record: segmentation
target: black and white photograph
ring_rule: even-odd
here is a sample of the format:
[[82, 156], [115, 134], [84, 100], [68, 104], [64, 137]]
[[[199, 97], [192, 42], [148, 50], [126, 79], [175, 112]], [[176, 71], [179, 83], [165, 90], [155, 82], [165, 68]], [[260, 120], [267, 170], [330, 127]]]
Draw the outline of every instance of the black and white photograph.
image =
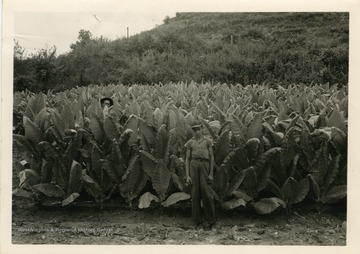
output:
[[293, 251], [298, 252], [359, 253], [357, 208], [360, 197], [358, 183], [359, 179], [358, 142], [356, 117], [360, 107], [357, 101], [359, 54], [356, 50], [359, 40], [356, 25], [359, 21], [359, 1], [330, 1], [327, 7], [307, 1], [295, 1], [294, 6], [283, 1], [274, 1], [275, 6], [263, 1], [198, 2], [154, 1], [51, 1], [33, 0], [27, 1], [3, 1], [2, 12], [1, 158], [1, 253], [40, 253], [73, 251], [139, 251], [194, 252], [205, 251], [211, 253], [227, 250], [233, 252]]

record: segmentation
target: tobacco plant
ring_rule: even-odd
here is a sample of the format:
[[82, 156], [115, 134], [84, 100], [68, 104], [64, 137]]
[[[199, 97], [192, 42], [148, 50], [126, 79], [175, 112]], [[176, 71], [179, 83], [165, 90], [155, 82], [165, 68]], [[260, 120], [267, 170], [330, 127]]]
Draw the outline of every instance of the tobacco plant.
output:
[[[302, 86], [290, 85], [286, 90], [280, 86], [270, 88], [265, 85], [244, 86], [221, 84], [197, 84], [192, 82], [172, 84], [147, 86], [136, 85], [129, 87], [118, 85], [78, 87], [59, 93], [35, 94], [28, 91], [14, 94], [14, 133], [13, 137], [14, 165], [19, 171], [20, 187], [13, 194], [34, 198], [42, 203], [67, 205], [83, 200], [94, 199], [100, 206], [107, 200], [121, 197], [132, 207], [136, 202], [140, 208], [149, 207], [153, 199], [165, 207], [190, 198], [190, 188], [185, 185], [184, 163], [185, 151], [184, 144], [192, 135], [190, 124], [198, 117], [204, 125], [204, 133], [214, 141], [215, 169], [213, 186], [214, 194], [223, 210], [249, 206], [259, 213], [269, 213], [282, 206], [291, 212], [294, 204], [299, 204], [305, 199], [312, 200], [320, 207], [325, 204], [336, 202], [346, 197], [347, 161], [347, 88], [325, 85]], [[113, 98], [115, 104], [105, 113], [98, 102], [104, 96]]]

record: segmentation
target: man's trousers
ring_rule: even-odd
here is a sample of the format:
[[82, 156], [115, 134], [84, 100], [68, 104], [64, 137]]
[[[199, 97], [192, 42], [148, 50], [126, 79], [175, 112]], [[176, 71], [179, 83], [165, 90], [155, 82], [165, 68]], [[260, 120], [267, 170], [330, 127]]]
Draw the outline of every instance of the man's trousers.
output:
[[[210, 162], [205, 160], [196, 160], [191, 160], [190, 167], [190, 175], [192, 182], [192, 218], [196, 224], [204, 223], [206, 225], [210, 225], [214, 224], [216, 220], [215, 215], [214, 199], [212, 194], [211, 185], [208, 178], [210, 171]], [[203, 209], [201, 209], [201, 199], [203, 204]]]

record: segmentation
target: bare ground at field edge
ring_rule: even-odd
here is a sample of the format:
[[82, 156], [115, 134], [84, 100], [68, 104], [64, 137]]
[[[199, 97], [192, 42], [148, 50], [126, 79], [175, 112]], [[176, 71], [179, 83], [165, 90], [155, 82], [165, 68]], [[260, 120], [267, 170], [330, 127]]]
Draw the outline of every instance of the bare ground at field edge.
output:
[[193, 226], [190, 216], [191, 212], [189, 207], [173, 209], [154, 209], [129, 211], [129, 209], [106, 209], [102, 210], [82, 208], [74, 209], [40, 209], [36, 206], [20, 198], [14, 198], [12, 213], [12, 244], [53, 244], [70, 245], [77, 244], [88, 245], [92, 244], [101, 245], [128, 245], [151, 244], [184, 245], [205, 244], [228, 245], [333, 245], [346, 246], [346, 231], [343, 227], [343, 223], [346, 219], [345, 212], [332, 211], [321, 214], [311, 210], [300, 211], [294, 214], [288, 215], [282, 212], [268, 215], [259, 215], [242, 211], [218, 212], [218, 221], [215, 227], [211, 230], [198, 229]]

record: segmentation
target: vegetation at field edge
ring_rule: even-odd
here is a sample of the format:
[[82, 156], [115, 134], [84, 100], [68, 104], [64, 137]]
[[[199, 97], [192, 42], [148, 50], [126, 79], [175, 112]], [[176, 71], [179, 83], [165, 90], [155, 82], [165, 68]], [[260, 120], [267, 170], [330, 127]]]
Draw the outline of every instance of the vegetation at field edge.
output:
[[175, 18], [165, 18], [163, 24], [151, 30], [126, 38], [117, 39], [112, 41], [103, 37], [93, 37], [90, 31], [79, 30], [78, 40], [70, 45], [70, 52], [57, 56], [55, 47], [45, 48], [29, 57], [17, 42], [14, 49], [14, 91], [22, 91], [27, 89], [33, 92], [46, 92], [50, 89], [60, 91], [77, 86], [85, 86], [91, 84], [121, 84], [125, 85], [163, 83], [187, 81], [238, 84], [281, 84], [284, 88], [291, 84], [336, 84], [340, 87], [348, 85], [349, 21], [349, 13], [177, 13]]

